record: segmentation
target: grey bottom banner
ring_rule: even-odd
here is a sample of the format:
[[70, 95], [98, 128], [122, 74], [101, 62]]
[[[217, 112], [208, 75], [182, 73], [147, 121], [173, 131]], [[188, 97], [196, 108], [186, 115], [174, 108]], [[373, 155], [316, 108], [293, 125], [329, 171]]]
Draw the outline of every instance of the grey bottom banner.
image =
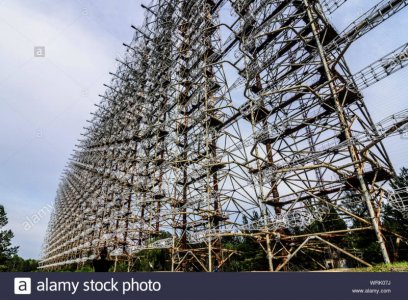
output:
[[333, 300], [366, 299], [396, 299], [401, 300], [408, 299], [408, 273], [320, 273], [0, 273], [0, 300], [23, 299], [96, 299], [100, 300], [109, 299], [138, 299], [217, 300], [223, 300], [232, 299], [236, 300], [263, 299], [329, 299]]

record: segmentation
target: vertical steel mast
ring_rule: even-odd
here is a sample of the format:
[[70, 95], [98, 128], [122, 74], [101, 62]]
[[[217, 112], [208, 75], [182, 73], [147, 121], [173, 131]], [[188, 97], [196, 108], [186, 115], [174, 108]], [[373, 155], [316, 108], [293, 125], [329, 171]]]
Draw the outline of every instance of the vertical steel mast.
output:
[[[242, 255], [233, 244], [248, 240], [257, 241], [265, 256], [265, 268], [271, 271], [337, 267], [341, 258], [370, 266], [341, 238], [352, 234], [373, 233], [384, 261], [390, 263], [384, 232], [407, 243], [407, 238], [392, 232], [381, 223], [382, 206], [387, 200], [406, 215], [408, 205], [405, 189], [389, 191], [389, 181], [396, 175], [382, 142], [386, 138], [407, 130], [408, 110], [403, 110], [375, 124], [366, 106], [362, 90], [406, 67], [407, 43], [353, 75], [344, 57], [351, 44], [379, 26], [408, 5], [405, 0], [381, 0], [339, 33], [327, 18], [348, 1], [312, 0], [196, 0], [159, 0], [145, 6], [145, 19], [142, 27], [134, 27], [135, 33], [123, 56], [117, 59], [118, 66], [86, 128], [63, 174], [43, 247], [42, 269], [79, 268], [97, 258], [102, 249], [106, 248], [116, 270], [132, 270], [140, 255], [159, 249], [166, 254], [166, 269], [173, 271], [219, 271], [233, 258]], [[358, 215], [355, 207], [362, 207], [369, 213]], [[314, 264], [297, 259], [303, 255]]]

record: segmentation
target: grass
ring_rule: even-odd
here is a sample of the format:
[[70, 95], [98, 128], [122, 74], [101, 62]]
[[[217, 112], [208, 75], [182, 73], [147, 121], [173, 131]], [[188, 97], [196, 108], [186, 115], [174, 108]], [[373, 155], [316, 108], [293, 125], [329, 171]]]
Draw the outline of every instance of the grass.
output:
[[365, 268], [361, 268], [349, 269], [346, 271], [351, 272], [408, 272], [408, 262], [396, 262], [398, 263], [386, 264], [381, 264], [375, 265], [371, 267]]

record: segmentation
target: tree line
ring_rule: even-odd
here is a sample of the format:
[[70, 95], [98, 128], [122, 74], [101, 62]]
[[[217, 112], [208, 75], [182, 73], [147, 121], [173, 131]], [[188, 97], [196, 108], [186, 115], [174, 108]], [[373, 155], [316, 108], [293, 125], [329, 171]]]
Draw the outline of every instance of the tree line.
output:
[[[266, 253], [260, 246], [261, 241], [247, 236], [243, 237], [226, 237], [222, 238], [223, 247], [236, 253], [222, 265], [221, 271], [265, 271], [269, 269]], [[321, 222], [316, 222], [304, 229], [285, 229], [291, 234], [307, 234], [358, 228], [366, 226], [364, 221], [369, 221], [369, 214], [365, 203], [361, 201], [359, 195], [348, 192], [343, 204], [346, 209], [358, 217], [351, 221], [345, 221], [334, 208], [331, 208], [325, 219]], [[408, 261], [408, 243], [399, 238], [395, 234], [400, 235], [406, 238], [408, 233], [408, 220], [404, 218], [400, 212], [396, 210], [388, 203], [383, 203], [382, 208], [382, 214], [381, 225], [388, 230], [383, 230], [383, 234], [392, 262]], [[375, 235], [373, 231], [356, 231], [332, 237], [329, 241], [371, 264], [377, 264], [382, 262], [381, 252]], [[14, 235], [12, 231], [3, 229], [8, 222], [4, 207], [0, 204], [0, 271], [20, 271], [27, 272], [36, 270], [39, 262], [31, 258], [26, 260], [17, 255], [18, 247], [12, 246], [11, 241]], [[293, 271], [320, 269], [322, 258], [332, 263], [333, 268], [338, 267], [335, 262], [344, 261], [346, 267], [357, 267], [362, 266], [358, 262], [333, 249], [328, 248], [324, 251], [316, 251], [305, 247], [300, 255], [294, 256], [286, 270]], [[136, 254], [132, 259], [133, 263], [118, 262], [115, 265], [116, 271], [162, 271], [171, 269], [171, 255], [167, 249], [157, 249], [153, 250], [144, 250]], [[400, 174], [390, 182], [394, 189], [408, 187], [408, 168], [402, 168]], [[88, 263], [82, 266], [66, 266], [63, 271], [93, 271], [92, 263]], [[252, 222], [258, 220], [260, 216], [254, 212], [251, 218], [244, 218], [243, 222]], [[157, 239], [169, 237], [169, 233], [162, 232]], [[188, 271], [200, 271], [192, 265]]]
[[[263, 242], [251, 237], [222, 237], [223, 247], [236, 253], [222, 265], [221, 271], [268, 271], [269, 267], [266, 253], [263, 249], [266, 245], [260, 246]], [[316, 222], [304, 229], [284, 229], [289, 234], [308, 234], [366, 227], [369, 220], [369, 213], [365, 204], [357, 194], [348, 192], [342, 205], [350, 212], [357, 216], [353, 221], [345, 221], [333, 207], [322, 222]], [[408, 230], [408, 222], [399, 211], [395, 210], [389, 203], [383, 203], [381, 225], [384, 229], [383, 234], [392, 263], [393, 262], [408, 261], [408, 246], [407, 242]], [[327, 246], [325, 251], [306, 248], [301, 250], [302, 253], [293, 257], [286, 270], [291, 271], [313, 270], [322, 269], [322, 267], [330, 268], [345, 267], [351, 268], [364, 266], [356, 260]], [[375, 234], [372, 230], [356, 231], [350, 231], [345, 234], [340, 234], [331, 238], [330, 242], [346, 250], [353, 255], [373, 265], [383, 262], [381, 252]], [[157, 249], [153, 251], [142, 251], [135, 256], [136, 261], [130, 270], [134, 271], [170, 270], [171, 266], [171, 259], [169, 251]], [[390, 182], [393, 189], [408, 187], [408, 168], [402, 168], [400, 174]], [[243, 223], [256, 221], [261, 217], [255, 212], [251, 218], [244, 218]], [[322, 260], [329, 261], [332, 265], [322, 265]], [[395, 234], [405, 237], [405, 241], [399, 238]], [[127, 267], [124, 263], [121, 270], [125, 271]], [[280, 263], [277, 259], [275, 267]], [[188, 271], [195, 271], [193, 267]]]
[[24, 259], [17, 255], [19, 247], [17, 246], [12, 246], [11, 241], [14, 235], [11, 229], [3, 229], [8, 223], [8, 219], [3, 205], [0, 205], [0, 272], [27, 272], [36, 271], [38, 267], [38, 261], [34, 259]]

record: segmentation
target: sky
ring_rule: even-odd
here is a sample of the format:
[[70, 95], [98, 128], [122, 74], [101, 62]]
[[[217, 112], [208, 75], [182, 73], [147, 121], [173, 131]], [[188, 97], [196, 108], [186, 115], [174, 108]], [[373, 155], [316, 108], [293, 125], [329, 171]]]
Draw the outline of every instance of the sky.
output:
[[[144, 11], [139, 4], [148, 1], [128, 0], [0, 0], [0, 186], [0, 204], [4, 204], [9, 220], [9, 226], [15, 234], [13, 244], [20, 246], [19, 255], [25, 258], [38, 258], [61, 173], [88, 119], [104, 89], [103, 84], [110, 81], [109, 72], [115, 71], [115, 58], [120, 56], [125, 50], [122, 43], [131, 41], [133, 33], [132, 25], [141, 25]], [[352, 71], [355, 72], [407, 42], [408, 11], [403, 11], [358, 41], [351, 47], [346, 56]], [[363, 91], [367, 105], [375, 122], [408, 107], [406, 96], [408, 92], [408, 69], [404, 70]], [[339, 32], [372, 5], [376, 1], [350, 1], [330, 17]], [[386, 141], [385, 145], [396, 169], [408, 165], [408, 140], [397, 136]], [[44, 48], [45, 57], [34, 57], [34, 48], [41, 52]]]
[[[134, 32], [130, 25], [140, 25], [143, 20], [143, 11], [140, 5], [142, 1], [129, 0], [111, 1], [39, 0], [0, 0], [0, 67], [0, 185], [0, 203], [4, 205], [9, 219], [9, 226], [15, 234], [13, 244], [20, 246], [19, 255], [26, 258], [38, 258], [48, 221], [50, 208], [54, 199], [61, 173], [84, 126], [99, 99], [98, 94], [102, 94], [104, 90], [103, 83], [108, 83], [110, 79], [109, 72], [115, 71], [115, 58], [120, 56], [125, 49], [122, 43], [130, 41]], [[45, 47], [45, 57], [34, 57], [34, 47]]]

